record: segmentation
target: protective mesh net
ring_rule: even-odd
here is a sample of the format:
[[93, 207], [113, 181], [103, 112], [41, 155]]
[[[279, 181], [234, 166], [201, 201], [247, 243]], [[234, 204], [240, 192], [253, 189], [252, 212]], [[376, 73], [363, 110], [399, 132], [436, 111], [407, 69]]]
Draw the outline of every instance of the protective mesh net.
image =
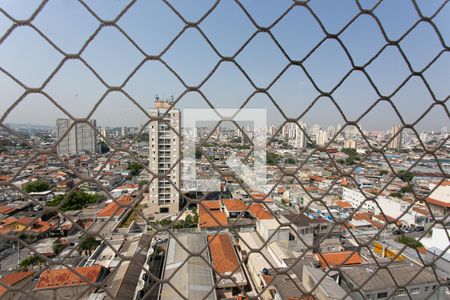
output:
[[[68, 281], [78, 288], [75, 298], [85, 298], [92, 294], [100, 297], [123, 299], [129, 298], [154, 299], [163, 291], [172, 297], [187, 299], [213, 299], [225, 285], [233, 294], [254, 299], [268, 299], [279, 297], [288, 299], [327, 298], [327, 290], [336, 288], [329, 280], [330, 276], [351, 279], [343, 293], [336, 292], [337, 298], [372, 297], [371, 287], [383, 277], [393, 285], [384, 296], [383, 291], [373, 297], [394, 298], [398, 296], [415, 297], [418, 292], [416, 279], [426, 277], [431, 286], [419, 291], [426, 298], [435, 298], [448, 286], [448, 278], [443, 275], [447, 265], [443, 257], [449, 246], [439, 255], [397, 243], [382, 245], [379, 241], [394, 228], [400, 229], [401, 219], [421, 205], [422, 213], [429, 222], [424, 231], [416, 235], [419, 241], [429, 235], [434, 228], [445, 225], [448, 218], [448, 207], [438, 213], [426, 198], [449, 178], [440, 158], [446, 154], [447, 136], [431, 147], [424, 142], [415, 127], [435, 108], [443, 109], [445, 119], [449, 116], [447, 104], [450, 95], [438, 96], [424, 74], [434, 66], [438, 66], [450, 49], [434, 20], [438, 16], [448, 19], [448, 1], [441, 2], [431, 15], [425, 15], [416, 1], [410, 3], [417, 15], [416, 19], [395, 41], [389, 38], [387, 25], [378, 17], [377, 10], [385, 1], [378, 1], [368, 8], [356, 0], [357, 11], [341, 29], [334, 33], [327, 31], [326, 20], [319, 16], [309, 1], [294, 1], [268, 26], [261, 26], [246, 6], [238, 1], [234, 2], [250, 22], [252, 33], [231, 57], [223, 55], [204, 31], [202, 24], [217, 8], [220, 1], [214, 2], [197, 21], [191, 22], [170, 0], [162, 1], [184, 25], [158, 55], [151, 55], [120, 26], [120, 21], [138, 1], [129, 1], [112, 20], [103, 19], [88, 2], [79, 0], [83, 8], [99, 24], [77, 53], [68, 53], [36, 26], [35, 21], [46, 8], [48, 1], [42, 1], [28, 19], [17, 19], [0, 6], [1, 15], [12, 23], [0, 39], [0, 49], [18, 28], [27, 27], [41, 37], [62, 58], [54, 68], [48, 65], [48, 75], [41, 85], [31, 86], [23, 83], [15, 73], [0, 64], [0, 71], [24, 90], [1, 115], [0, 125], [10, 138], [20, 142], [24, 146], [15, 172], [0, 182], [2, 193], [29, 201], [42, 208], [13, 230], [8, 230], [7, 223], [3, 218], [1, 234], [4, 259], [18, 248], [24, 256], [34, 257], [32, 262], [18, 264], [16, 268], [38, 271], [40, 288], [29, 289], [0, 280], [0, 286], [17, 297], [41, 299], [46, 287]], [[202, 89], [223, 63], [232, 63], [251, 84], [253, 92], [239, 107], [245, 108], [254, 96], [260, 94], [267, 96], [276, 112], [283, 116], [284, 122], [271, 136], [267, 145], [275, 144], [285, 126], [296, 125], [313, 147], [305, 156], [298, 159], [294, 168], [275, 163], [274, 168], [279, 176], [271, 181], [270, 191], [258, 196], [234, 174], [224, 174], [219, 163], [207, 155], [203, 156], [220, 178], [230, 176], [245, 192], [247, 199], [242, 213], [225, 223], [213, 210], [207, 196], [197, 197], [185, 193], [183, 207], [171, 222], [157, 222], [143, 211], [141, 203], [153, 181], [164, 176], [182, 195], [180, 188], [167, 174], [182, 163], [180, 156], [167, 172], [159, 174], [148, 168], [146, 158], [134, 146], [149, 125], [162, 119], [154, 116], [123, 88], [148, 61], [159, 62], [176, 77], [184, 91], [172, 101], [168, 114], [187, 93], [195, 92], [212, 109], [218, 108], [217, 102], [207, 96]], [[50, 158], [57, 163], [58, 170], [78, 179], [67, 190], [76, 191], [87, 184], [104, 193], [113, 203], [109, 217], [88, 226], [66, 208], [74, 204], [68, 191], [57, 205], [45, 205], [27, 192], [18, 184], [24, 171], [33, 169], [38, 162]], [[43, 147], [6, 124], [7, 117], [31, 94], [37, 94], [45, 98], [73, 121], [56, 143]], [[86, 67], [107, 88], [85, 118], [76, 118], [45, 90], [64, 65], [74, 59]], [[112, 85], [82, 55], [105, 28], [113, 28], [141, 55], [141, 59], [120, 84]], [[133, 140], [125, 146], [116, 144], [90, 121], [96, 110], [110, 93], [120, 93], [148, 119]], [[195, 30], [220, 59], [198, 85], [189, 85], [165, 59], [165, 55], [188, 30]], [[104, 158], [100, 167], [90, 172], [83, 171], [83, 161], [75, 162], [55, 154], [58, 146], [78, 123], [88, 124], [111, 150]], [[288, 62], [266, 87], [259, 86], [240, 63], [238, 57], [256, 37], [262, 35], [269, 38]], [[316, 22], [324, 35], [301, 59], [293, 59], [273, 32], [275, 27], [297, 9], [301, 9]], [[295, 118], [289, 117], [276, 97], [272, 95], [271, 88], [293, 66], [300, 68], [318, 92], [316, 98]], [[98, 179], [114, 159], [125, 156], [141, 165], [152, 179], [129, 198], [117, 197]], [[307, 67], [311, 58], [328, 40], [337, 42], [352, 66], [333, 86], [326, 90], [316, 81], [322, 74], [311, 74]], [[364, 64], [358, 65], [342, 36], [363, 17], [373, 19], [385, 42]], [[349, 120], [334, 94], [355, 72], [362, 75], [374, 90], [378, 99], [355, 119]], [[315, 140], [300, 122], [323, 97], [330, 100], [345, 123], [324, 145], [317, 145]], [[415, 68], [414, 61], [405, 54], [402, 43], [419, 25], [430, 25], [440, 44], [440, 51], [420, 69]], [[408, 70], [407, 76], [388, 94], [371, 76], [368, 70], [387, 49], [396, 49]], [[382, 102], [395, 112], [401, 126], [395, 135], [377, 144], [358, 124]], [[408, 123], [393, 99], [413, 78], [423, 83], [432, 101], [414, 121]], [[36, 245], [36, 240], [48, 229], [45, 220], [56, 220], [60, 222], [50, 223], [53, 231], [70, 229], [79, 232], [76, 246], [70, 246], [53, 258]], [[329, 149], [339, 136], [351, 127], [368, 149], [353, 165], [339, 161]], [[417, 158], [402, 171], [386, 151], [405, 130], [418, 140]], [[411, 197], [401, 216], [390, 218], [375, 199], [386, 194], [391, 186], [400, 179]], [[344, 183], [355, 191], [360, 191], [365, 199], [344, 217], [337, 217], [327, 198]], [[289, 215], [281, 214], [269, 200], [282, 189], [287, 179], [304, 192], [310, 200], [296, 208], [285, 208]], [[374, 159], [382, 160], [387, 166], [385, 178], [371, 193], [361, 187], [354, 176], [360, 166], [372, 163]], [[435, 161], [436, 185], [425, 193], [412, 180], [405, 180], [405, 175], [425, 160]], [[181, 229], [177, 227], [186, 211], [196, 205], [209, 221], [217, 224], [207, 238], [196, 229]], [[299, 176], [314, 161], [331, 172], [332, 181], [318, 192], [311, 189], [310, 178], [304, 179]], [[249, 213], [261, 220], [270, 219], [278, 225], [264, 238], [257, 239], [243, 228]], [[117, 227], [114, 222], [123, 211], [144, 223], [145, 232], [142, 236]], [[114, 266], [101, 275], [89, 259], [98, 248], [114, 257]], [[349, 251], [339, 259], [326, 256], [330, 249], [345, 232], [345, 240], [354, 241]], [[304, 217], [317, 205], [331, 218], [330, 222], [320, 221], [304, 224]], [[295, 255], [286, 254], [274, 240], [287, 232], [292, 236], [287, 243], [294, 244]], [[378, 231], [364, 236], [349, 222], [362, 220]], [[166, 268], [163, 276], [154, 269], [159, 254], [166, 252], [159, 260], [173, 260], [170, 268]], [[213, 134], [222, 122], [217, 122], [197, 146], [204, 150]], [[42, 281], [46, 269], [65, 269], [66, 273]], [[377, 221], [371, 216], [367, 217], [367, 204], [380, 210]], [[226, 264], [230, 263], [235, 270], [224, 272], [222, 264], [212, 262], [211, 257]], [[118, 277], [133, 278], [139, 278], [139, 288], [126, 280], [116, 281]], [[403, 269], [405, 256], [414, 260], [414, 267]], [[361, 268], [347, 267], [362, 257], [364, 261]], [[115, 235], [125, 236], [124, 247], [116, 244]], [[381, 256], [374, 243], [379, 243], [385, 258]], [[231, 122], [248, 135], [238, 122]], [[167, 124], [182, 140], [182, 134]], [[323, 267], [310, 269], [316, 262]], [[307, 229], [315, 234], [311, 241]], [[265, 266], [264, 270], [253, 269], [261, 265]], [[230, 252], [238, 258], [235, 264]], [[443, 238], [450, 239], [446, 230]], [[212, 278], [211, 285], [203, 284]], [[250, 150], [245, 160], [252, 156]], [[122, 285], [129, 289], [124, 293]]]

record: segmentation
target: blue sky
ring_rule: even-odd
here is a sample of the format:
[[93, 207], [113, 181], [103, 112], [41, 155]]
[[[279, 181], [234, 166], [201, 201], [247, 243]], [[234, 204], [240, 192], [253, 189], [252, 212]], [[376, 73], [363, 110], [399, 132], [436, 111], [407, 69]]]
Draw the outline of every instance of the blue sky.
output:
[[[29, 27], [19, 27], [0, 46], [0, 66], [31, 87], [40, 86], [64, 57]], [[161, 0], [138, 0], [117, 23], [149, 55], [158, 55], [185, 25]], [[66, 53], [77, 53], [87, 39], [97, 28], [99, 23], [79, 2], [68, 0], [50, 0], [32, 23]], [[116, 28], [104, 27], [81, 55], [109, 85], [120, 85], [144, 57]], [[85, 117], [107, 88], [79, 61], [71, 60], [66, 62], [47, 85], [44, 90], [75, 117]], [[196, 29], [187, 29], [161, 58], [189, 85], [198, 85], [220, 60]], [[232, 56], [255, 31], [255, 27], [234, 1], [223, 0], [199, 26], [222, 55]], [[271, 31], [291, 59], [300, 60], [324, 37], [323, 30], [305, 7], [296, 7], [289, 12]], [[267, 87], [288, 64], [288, 60], [266, 32], [254, 37], [235, 59], [258, 87]], [[147, 61], [136, 73], [123, 89], [144, 108], [150, 108], [157, 93], [160, 97], [179, 96], [185, 88], [161, 62]], [[288, 117], [299, 117], [319, 94], [300, 66], [290, 66], [270, 88], [269, 93]], [[226, 108], [239, 107], [254, 91], [253, 86], [233, 63], [224, 62], [200, 89], [214, 106]], [[330, 91], [351, 68], [350, 62], [338, 41], [328, 39], [304, 61], [303, 65], [320, 89]], [[386, 43], [374, 19], [363, 15], [358, 18], [339, 36], [357, 65], [365, 65]], [[365, 111], [379, 98], [362, 72], [353, 72], [332, 95], [349, 120], [354, 120]], [[382, 94], [389, 95], [411, 74], [397, 47], [388, 47], [365, 69]], [[444, 48], [432, 26], [422, 21], [400, 44], [415, 71], [420, 71]], [[137, 125], [145, 121], [145, 116], [122, 93], [109, 93], [93, 114], [100, 125], [120, 126]], [[389, 38], [396, 41], [419, 17], [410, 0], [386, 0], [373, 11], [381, 22]], [[406, 122], [413, 122], [434, 102], [425, 85], [420, 79], [414, 77], [391, 98]], [[65, 115], [42, 95], [29, 95], [7, 117], [6, 122], [14, 122], [53, 125], [56, 118]], [[329, 33], [338, 33], [359, 11], [353, 0], [312, 0], [309, 5], [321, 20]], [[286, 0], [247, 0], [241, 2], [259, 25], [269, 27], [293, 2]], [[446, 99], [450, 93], [450, 53], [446, 52], [423, 74], [438, 99]], [[325, 126], [345, 122], [330, 99], [323, 96], [303, 117], [309, 124], [318, 123]], [[389, 104], [381, 102], [361, 120], [362, 127], [369, 129], [386, 129], [400, 121]], [[197, 21], [215, 1], [199, 1], [171, 0], [172, 5], [189, 21]], [[0, 71], [0, 110], [1, 114], [23, 93], [23, 89]], [[0, 0], [0, 7], [16, 19], [27, 19], [40, 2], [30, 0]], [[124, 0], [86, 1], [86, 4], [103, 19], [112, 20], [128, 2]], [[436, 105], [416, 127], [420, 129], [438, 129], [449, 124], [447, 111]], [[246, 104], [248, 108], [267, 108], [269, 123], [279, 123], [283, 117], [266, 95], [257, 94]], [[450, 46], [450, 3], [433, 19], [446, 44]], [[179, 102], [179, 108], [208, 107], [198, 93], [187, 93]], [[417, 1], [423, 15], [431, 16], [443, 1]], [[11, 26], [10, 20], [0, 13], [0, 36]], [[360, 1], [363, 6], [370, 9], [377, 1]]]

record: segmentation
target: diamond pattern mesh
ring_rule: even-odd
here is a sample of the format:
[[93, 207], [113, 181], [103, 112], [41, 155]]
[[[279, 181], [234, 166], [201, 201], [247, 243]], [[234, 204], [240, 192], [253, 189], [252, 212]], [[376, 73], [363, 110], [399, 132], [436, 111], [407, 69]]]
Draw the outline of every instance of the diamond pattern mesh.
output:
[[[79, 180], [71, 189], [75, 191], [85, 184], [94, 185], [116, 204], [117, 213], [126, 208], [146, 223], [148, 238], [140, 241], [138, 255], [128, 255], [114, 244], [108, 222], [102, 222], [100, 226], [84, 227], [63, 206], [70, 200], [67, 196], [56, 206], [46, 206], [25, 224], [24, 229], [10, 233], [0, 233], [3, 242], [29, 249], [39, 258], [39, 269], [64, 267], [86, 283], [78, 298], [86, 297], [94, 291], [112, 299], [121, 298], [113, 289], [107, 288], [109, 281], [122, 266], [133, 265], [137, 272], [144, 272], [148, 286], [139, 296], [145, 299], [154, 299], [161, 287], [170, 288], [174, 297], [186, 299], [196, 297], [187, 295], [176, 284], [177, 272], [191, 264], [210, 267], [216, 278], [211, 288], [199, 298], [210, 299], [220, 283], [227, 280], [243, 295], [251, 299], [270, 299], [273, 295], [273, 287], [281, 282], [290, 282], [298, 294], [317, 296], [329, 275], [346, 273], [342, 266], [353, 259], [353, 254], [361, 253], [371, 263], [371, 272], [358, 284], [349, 288], [343, 298], [357, 294], [366, 298], [362, 288], [379, 273], [391, 278], [396, 288], [386, 296], [392, 298], [404, 292], [409, 298], [413, 297], [411, 290], [402, 288], [413, 283], [415, 276], [400, 280], [391, 270], [407, 251], [414, 251], [419, 259], [417, 275], [425, 271], [431, 274], [438, 287], [428, 298], [434, 298], [440, 287], [448, 286], [448, 280], [441, 277], [436, 263], [443, 255], [426, 256], [404, 245], [389, 262], [380, 263], [372, 244], [389, 228], [398, 226], [398, 222], [417, 202], [425, 200], [429, 196], [419, 192], [419, 188], [407, 180], [407, 186], [414, 197], [400, 218], [392, 220], [385, 213], [375, 199], [386, 192], [392, 183], [403, 174], [386, 152], [395, 135], [381, 144], [377, 143], [360, 128], [359, 123], [381, 105], [394, 113], [401, 124], [401, 131], [409, 131], [420, 143], [419, 157], [405, 171], [411, 171], [424, 160], [435, 160], [440, 180], [434, 190], [449, 177], [438, 156], [444, 153], [448, 137], [432, 149], [422, 141], [416, 127], [434, 109], [443, 109], [445, 119], [449, 114], [447, 102], [450, 95], [437, 91], [424, 74], [431, 68], [438, 66], [449, 51], [448, 43], [435, 22], [437, 16], [448, 18], [449, 1], [444, 1], [429, 15], [423, 13], [417, 1], [410, 1], [416, 17], [414, 23], [405, 25], [405, 29], [396, 39], [392, 39], [389, 26], [377, 15], [377, 9], [389, 1], [377, 1], [369, 9], [358, 0], [352, 17], [345, 21], [338, 32], [330, 32], [327, 26], [332, 20], [316, 11], [313, 1], [292, 1], [271, 24], [262, 27], [252, 12], [241, 1], [233, 1], [249, 23], [249, 35], [231, 55], [223, 55], [214, 39], [210, 38], [204, 25], [206, 19], [217, 10], [220, 1], [215, 1], [196, 22], [190, 21], [175, 4], [167, 0], [160, 1], [176, 15], [181, 26], [179, 32], [163, 46], [158, 54], [150, 54], [142, 44], [122, 27], [120, 22], [140, 1], [129, 1], [113, 19], [106, 19], [87, 1], [80, 0], [84, 14], [95, 21], [95, 29], [85, 37], [79, 51], [69, 52], [61, 47], [37, 26], [36, 22], [50, 1], [42, 1], [27, 19], [17, 19], [0, 6], [1, 17], [9, 20], [10, 25], [0, 38], [0, 48], [5, 46], [15, 32], [25, 27], [40, 36], [55, 54], [58, 63], [46, 65], [47, 74], [42, 84], [31, 85], [20, 80], [18, 75], [1, 64], [0, 72], [21, 87], [23, 91], [2, 114], [0, 120], [0, 127], [30, 150], [22, 157], [18, 171], [11, 178], [0, 182], [0, 187], [36, 204], [41, 205], [17, 184], [22, 172], [40, 160], [44, 154], [58, 161], [61, 170]], [[148, 62], [160, 62], [177, 80], [183, 91], [174, 100], [172, 108], [189, 92], [196, 92], [210, 108], [218, 108], [220, 104], [203, 90], [222, 64], [230, 63], [247, 79], [252, 93], [239, 107], [246, 108], [254, 97], [262, 95], [268, 98], [273, 108], [272, 113], [280, 113], [285, 120], [269, 141], [269, 145], [275, 142], [285, 124], [293, 124], [301, 130], [315, 149], [298, 161], [295, 170], [278, 165], [274, 167], [280, 175], [274, 181], [270, 192], [262, 197], [256, 196], [240, 181], [235, 178], [250, 198], [245, 207], [246, 212], [256, 203], [261, 210], [269, 213], [278, 224], [278, 228], [271, 233], [268, 240], [287, 229], [299, 240], [300, 255], [288, 260], [287, 266], [280, 268], [268, 256], [267, 247], [270, 241], [265, 241], [260, 245], [242, 237], [238, 225], [245, 218], [241, 215], [227, 225], [221, 226], [203, 244], [191, 245], [174, 225], [191, 204], [196, 204], [216, 222], [221, 224], [217, 217], [205, 205], [205, 199], [186, 198], [186, 204], [171, 224], [150, 220], [139, 207], [145, 193], [140, 192], [128, 202], [119, 201], [98, 179], [112, 159], [125, 157], [146, 167], [145, 159], [133, 149], [142, 132], [152, 122], [158, 121], [124, 88]], [[99, 281], [92, 280], [89, 273], [79, 271], [70, 261], [79, 254], [75, 246], [52, 260], [39, 250], [24, 234], [27, 228], [35, 226], [47, 214], [59, 214], [81, 233], [80, 239], [85, 241], [93, 237], [117, 257], [117, 267]], [[29, 95], [38, 95], [45, 99], [74, 121], [65, 135], [49, 148], [42, 149], [25, 135], [10, 128], [6, 123], [7, 118]], [[80, 62], [105, 88], [85, 118], [76, 118], [45, 90], [61, 70], [72, 61]], [[116, 92], [128, 100], [127, 104], [145, 114], [147, 121], [129, 145], [119, 146], [101, 133], [90, 121], [95, 112], [110, 95]], [[325, 198], [344, 180], [364, 194], [365, 200], [346, 218], [333, 218], [330, 226], [313, 242], [304, 240], [295, 227], [297, 220], [315, 204], [321, 204], [331, 217], [334, 213]], [[88, 123], [111, 149], [99, 169], [92, 173], [81, 172], [79, 167], [54, 154], [58, 145], [77, 123]], [[217, 62], [196, 85], [191, 85], [178, 70], [166, 61], [166, 56], [188, 30], [194, 30], [218, 58]], [[97, 69], [96, 62], [87, 60], [83, 54], [99, 39], [100, 33], [109, 28], [114, 29], [121, 43], [125, 43], [137, 56], [134, 66], [125, 72], [121, 82], [111, 85], [103, 72]], [[300, 115], [292, 117], [274, 91], [277, 84], [293, 67], [299, 68], [317, 91], [315, 97]], [[277, 28], [285, 19], [295, 17], [295, 11], [300, 8], [306, 16], [314, 21], [322, 39], [306, 39], [304, 44], [310, 47], [301, 57], [294, 57], [276, 34]], [[254, 75], [241, 59], [253, 41], [261, 36], [270, 41], [273, 49], [281, 54], [284, 66], [264, 84], [254, 79]], [[345, 124], [325, 145], [318, 145], [299, 122], [313, 110], [323, 98], [328, 99]], [[164, 280], [155, 275], [142, 256], [150, 247], [152, 239], [165, 235], [184, 252], [178, 265]], [[285, 179], [295, 183], [312, 199], [300, 211], [296, 218], [285, 221], [265, 199], [282, 186]], [[359, 27], [361, 18], [373, 20], [382, 37], [383, 44], [362, 63], [353, 57], [353, 46], [346, 42], [346, 31]], [[345, 88], [346, 80], [356, 74], [361, 77], [374, 92], [376, 99], [371, 106], [352, 119], [348, 117], [350, 108], [344, 108], [335, 93]], [[228, 231], [239, 243], [241, 250], [248, 249], [232, 274], [222, 274], [209, 258], [209, 245]], [[348, 166], [339, 162], [327, 149], [347, 128], [354, 128], [370, 149], [360, 157], [357, 164]], [[311, 67], [311, 61], [321, 57], [320, 52], [329, 42], [339, 45], [340, 56], [349, 62], [348, 69], [338, 72], [330, 71], [337, 82], [331, 86], [324, 86], [319, 78], [324, 75]], [[440, 45], [440, 51], [426, 56], [428, 61], [422, 62], [412, 59], [403, 46], [413, 35], [416, 28], [425, 24], [430, 26]], [[360, 165], [371, 162], [375, 158], [386, 161], [389, 177], [379, 189], [370, 195], [361, 189], [353, 176]], [[431, 101], [415, 119], [403, 112], [395, 100], [396, 95], [413, 80], [424, 86]], [[325, 251], [318, 251], [325, 240], [345, 228], [355, 243], [351, 254], [337, 265], [330, 265], [324, 255]], [[322, 155], [322, 163], [335, 175], [332, 183], [319, 193], [314, 193], [299, 175], [318, 154]], [[386, 51], [395, 51], [400, 64], [406, 66], [404, 79], [397, 83], [384, 83], [370, 74]], [[361, 210], [367, 203], [373, 203], [387, 222], [380, 224], [377, 235], [364, 237], [348, 226], [349, 219], [357, 220]], [[258, 287], [251, 291], [239, 285], [236, 275], [244, 269], [245, 260], [252, 255], [257, 255], [271, 267], [262, 282], [252, 282], [249, 286]], [[312, 257], [311, 251], [326, 264], [325, 273], [318, 276], [310, 288], [305, 287], [301, 279], [291, 275], [296, 268]], [[435, 225], [443, 225], [448, 218], [448, 211], [442, 216], [436, 218], [428, 202], [424, 201], [429, 212], [432, 225], [419, 235], [419, 240], [429, 234]], [[39, 299], [32, 291], [11, 286], [0, 280], [0, 286], [25, 298]], [[206, 156], [212, 168], [220, 175], [225, 177], [216, 161]], [[200, 142], [204, 146], [222, 122], [218, 122], [210, 134]], [[167, 174], [157, 174], [145, 167], [154, 180]], [[246, 133], [237, 122], [232, 121], [234, 125]], [[172, 169], [182, 162], [179, 157]], [[246, 274], [248, 281], [253, 281], [251, 274]], [[88, 248], [85, 253], [94, 251], [95, 247]], [[178, 188], [170, 178], [166, 177], [174, 187]], [[148, 188], [152, 182], [147, 182], [143, 189]], [[182, 139], [181, 133], [171, 128]]]

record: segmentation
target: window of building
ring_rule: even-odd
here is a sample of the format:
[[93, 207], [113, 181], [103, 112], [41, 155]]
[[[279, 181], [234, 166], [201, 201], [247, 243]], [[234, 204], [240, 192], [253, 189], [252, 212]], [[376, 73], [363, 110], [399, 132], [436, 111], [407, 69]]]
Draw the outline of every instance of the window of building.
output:
[[412, 288], [410, 291], [411, 294], [418, 294], [420, 290], [418, 289], [420, 288]]
[[388, 294], [387, 292], [382, 292], [377, 294], [377, 299], [386, 298]]
[[169, 208], [165, 207], [161, 207], [159, 211], [161, 213], [168, 213], [169, 212]]
[[429, 286], [425, 286], [424, 291], [428, 291], [429, 290]]
[[397, 296], [402, 296], [406, 295], [406, 290], [404, 289], [398, 289], [396, 293]]

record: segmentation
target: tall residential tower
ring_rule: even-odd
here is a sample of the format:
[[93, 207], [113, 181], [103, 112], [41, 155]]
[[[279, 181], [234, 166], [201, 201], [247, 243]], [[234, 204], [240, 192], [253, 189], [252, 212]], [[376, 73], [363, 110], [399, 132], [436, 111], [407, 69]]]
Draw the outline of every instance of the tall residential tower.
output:
[[160, 175], [167, 173], [167, 178], [154, 178], [150, 175], [149, 199], [150, 209], [152, 213], [175, 213], [179, 211], [179, 194], [178, 190], [180, 187], [180, 162], [176, 164], [180, 156], [180, 139], [177, 133], [180, 133], [180, 110], [171, 107], [172, 102], [167, 101], [163, 101], [157, 98], [153, 109], [149, 111], [150, 116], [162, 118], [157, 121], [150, 122], [149, 129], [149, 169], [154, 173]]
[[391, 130], [391, 138], [393, 137], [392, 141], [390, 143], [389, 148], [397, 150], [401, 150], [402, 148], [402, 138], [401, 125], [394, 125]]

